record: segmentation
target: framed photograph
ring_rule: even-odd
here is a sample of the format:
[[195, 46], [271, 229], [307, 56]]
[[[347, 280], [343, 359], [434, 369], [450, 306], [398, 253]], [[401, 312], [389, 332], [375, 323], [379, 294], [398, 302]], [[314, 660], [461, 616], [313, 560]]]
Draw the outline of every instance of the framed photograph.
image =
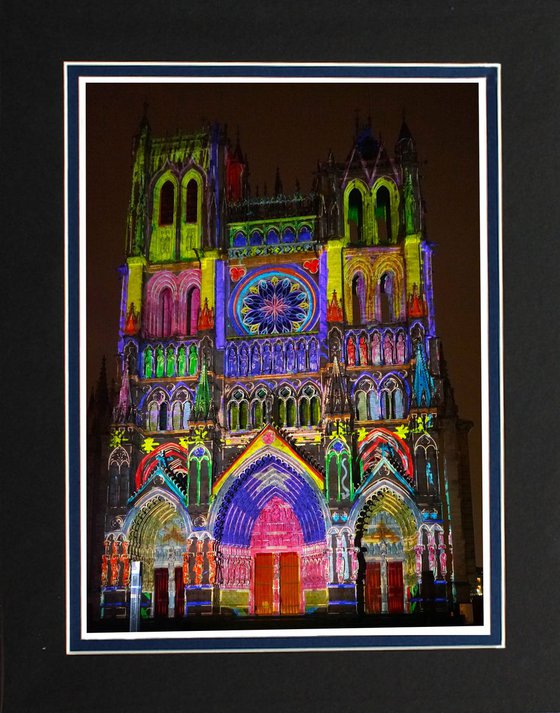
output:
[[93, 63], [65, 63], [67, 576], [67, 649], [69, 653], [288, 651], [504, 647], [503, 432], [501, 327], [500, 69], [498, 65], [251, 64]]

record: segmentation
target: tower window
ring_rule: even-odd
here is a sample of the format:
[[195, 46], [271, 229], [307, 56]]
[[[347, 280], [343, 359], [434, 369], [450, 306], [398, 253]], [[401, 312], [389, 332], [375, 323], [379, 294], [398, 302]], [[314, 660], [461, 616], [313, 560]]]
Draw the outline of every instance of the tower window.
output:
[[320, 404], [318, 396], [313, 396], [311, 400], [311, 425], [319, 425], [320, 419]]
[[376, 193], [375, 215], [378, 231], [379, 242], [384, 243], [389, 243], [392, 239], [391, 212], [390, 195], [389, 191], [385, 186], [381, 186]]
[[172, 294], [170, 289], [166, 287], [160, 294], [159, 305], [160, 328], [158, 331], [158, 335], [163, 337], [171, 335], [172, 327]]
[[362, 239], [363, 207], [362, 196], [360, 192], [356, 187], [350, 193], [348, 199], [348, 220], [350, 232], [350, 242], [353, 244], [359, 243]]
[[379, 285], [380, 289], [380, 297], [381, 319], [382, 322], [387, 323], [393, 321], [393, 276], [389, 273], [384, 273], [381, 277]]
[[365, 283], [363, 275], [361, 273], [357, 273], [353, 278], [352, 283], [352, 309], [353, 321], [355, 325], [363, 323], [365, 315], [364, 305], [365, 303]]
[[230, 430], [234, 431], [238, 430], [239, 426], [239, 408], [237, 403], [231, 402], [229, 405], [229, 422]]
[[163, 402], [161, 405], [159, 415], [159, 430], [162, 431], [167, 430], [167, 403]]
[[296, 404], [295, 399], [291, 398], [286, 401], [286, 427], [295, 427], [296, 423]]
[[195, 179], [191, 179], [187, 184], [186, 195], [186, 223], [198, 223], [198, 186]]
[[174, 221], [174, 215], [175, 193], [173, 183], [170, 181], [166, 181], [163, 185], [160, 192], [160, 202], [159, 225], [172, 225]]
[[248, 427], [248, 405], [246, 401], [242, 401], [239, 406], [239, 430], [246, 430]]
[[198, 287], [191, 287], [187, 293], [186, 308], [186, 335], [195, 335], [197, 332], [197, 327], [198, 315], [200, 304], [200, 291]]

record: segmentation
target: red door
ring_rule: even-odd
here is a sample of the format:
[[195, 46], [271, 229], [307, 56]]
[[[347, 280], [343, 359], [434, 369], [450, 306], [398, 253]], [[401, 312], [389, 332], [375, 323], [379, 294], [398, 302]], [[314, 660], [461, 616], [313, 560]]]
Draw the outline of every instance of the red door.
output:
[[175, 567], [175, 592], [174, 607], [175, 617], [180, 617], [184, 616], [185, 610], [185, 593], [183, 575], [183, 567]]
[[381, 568], [379, 562], [366, 562], [365, 595], [365, 609], [366, 613], [372, 613], [376, 614], [381, 612]]
[[294, 552], [280, 554], [280, 614], [292, 615], [300, 613], [300, 585], [299, 562], [298, 554]]
[[158, 568], [154, 570], [155, 599], [154, 606], [154, 616], [159, 618], [160, 617], [168, 617], [168, 584], [169, 574], [167, 568]]
[[255, 555], [255, 589], [254, 593], [255, 601], [255, 614], [260, 615], [268, 615], [273, 613], [273, 589], [274, 567], [274, 554], [263, 553]]
[[387, 568], [388, 590], [388, 605], [389, 613], [402, 613], [404, 609], [403, 600], [404, 596], [403, 573], [403, 569], [402, 562], [388, 562]]

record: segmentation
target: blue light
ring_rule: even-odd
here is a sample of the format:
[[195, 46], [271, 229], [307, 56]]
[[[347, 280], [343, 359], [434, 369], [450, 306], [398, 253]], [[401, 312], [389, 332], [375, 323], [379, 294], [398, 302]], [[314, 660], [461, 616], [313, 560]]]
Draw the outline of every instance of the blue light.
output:
[[187, 610], [189, 607], [204, 606], [210, 606], [212, 605], [212, 601], [203, 601], [199, 602], [186, 602], [185, 606], [186, 606]]

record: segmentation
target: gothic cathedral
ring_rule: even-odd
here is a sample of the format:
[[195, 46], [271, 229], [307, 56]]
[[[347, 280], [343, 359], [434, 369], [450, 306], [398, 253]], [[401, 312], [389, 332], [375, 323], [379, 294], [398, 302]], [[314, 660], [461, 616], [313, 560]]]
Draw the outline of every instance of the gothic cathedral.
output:
[[119, 330], [119, 390], [112, 414], [104, 462], [107, 503], [92, 579], [102, 619], [127, 618], [132, 561], [141, 562], [142, 619], [180, 619], [194, 615], [222, 616], [413, 615], [426, 611], [456, 613], [468, 601], [475, 574], [467, 439], [470, 423], [459, 419], [437, 334], [432, 283], [432, 246], [426, 239], [416, 144], [404, 120], [392, 157], [368, 125], [357, 130], [348, 159], [338, 163], [332, 154], [318, 164], [311, 193], [285, 194], [278, 172], [273, 195], [250, 194], [247, 160], [237, 142], [229, 142], [224, 128], [213, 124], [197, 134], [157, 138], [144, 118], [133, 144], [133, 168]]

